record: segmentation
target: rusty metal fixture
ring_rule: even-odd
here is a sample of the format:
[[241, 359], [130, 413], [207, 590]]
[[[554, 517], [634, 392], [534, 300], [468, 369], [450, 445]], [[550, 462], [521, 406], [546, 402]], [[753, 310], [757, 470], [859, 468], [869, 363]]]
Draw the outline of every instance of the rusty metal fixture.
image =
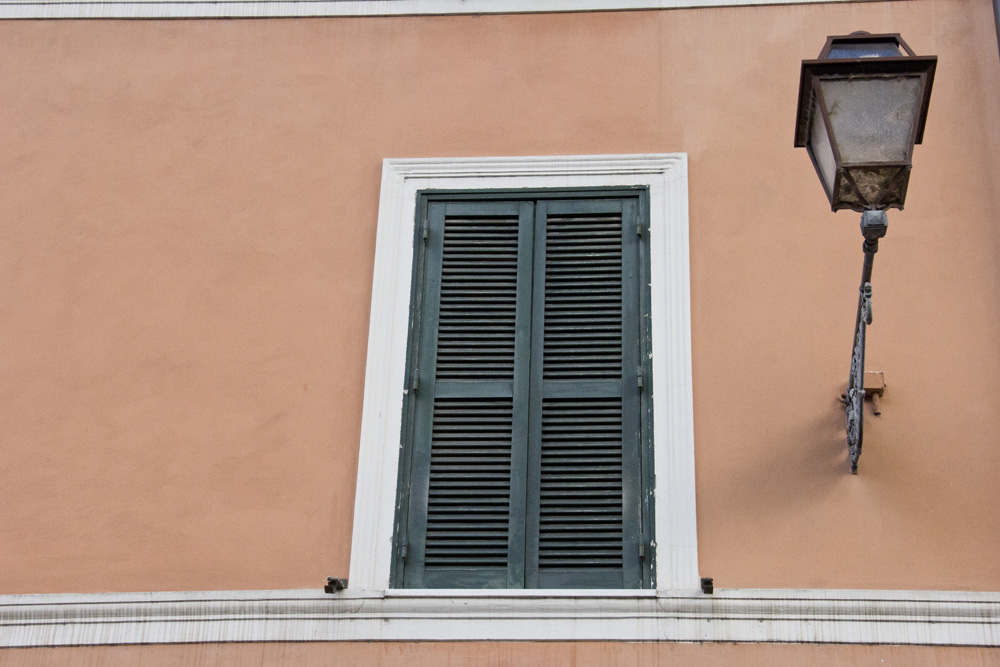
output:
[[936, 64], [937, 56], [916, 56], [899, 34], [874, 34], [855, 32], [850, 35], [829, 37], [817, 60], [802, 61], [794, 146], [806, 148], [834, 211], [845, 208], [860, 211], [903, 207], [912, 163], [913, 146], [922, 140]]
[[871, 322], [871, 277], [874, 255], [887, 230], [886, 208], [903, 208], [912, 164], [913, 145], [922, 141], [937, 60], [936, 56], [916, 56], [899, 34], [871, 34], [863, 31], [844, 36], [829, 36], [817, 59], [802, 61], [794, 146], [806, 148], [834, 211], [846, 208], [861, 212], [864, 258], [847, 393], [842, 397], [846, 408], [848, 446], [852, 473], [856, 474], [863, 441], [863, 408], [866, 395], [864, 361], [867, 327]]
[[865, 240], [863, 244], [864, 259], [856, 321], [847, 394], [844, 399], [847, 418], [847, 438], [852, 474], [857, 474], [863, 439], [863, 409], [866, 392], [864, 381], [864, 364], [867, 327], [872, 321], [872, 312], [871, 299], [872, 294], [871, 279], [874, 256], [878, 249], [878, 241], [887, 233], [887, 217], [884, 210], [864, 211], [861, 221], [861, 229]]
[[865, 282], [862, 287], [861, 298], [861, 316], [858, 323], [851, 363], [851, 369], [846, 397], [847, 436], [852, 475], [856, 474], [863, 441], [863, 405], [866, 392], [863, 385], [866, 327], [872, 322], [871, 299], [871, 283]]

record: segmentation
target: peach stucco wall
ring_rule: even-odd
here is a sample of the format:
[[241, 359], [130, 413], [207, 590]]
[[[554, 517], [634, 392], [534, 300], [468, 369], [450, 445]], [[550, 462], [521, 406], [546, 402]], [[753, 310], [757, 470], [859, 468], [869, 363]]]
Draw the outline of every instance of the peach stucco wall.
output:
[[784, 665], [808, 665], [812, 667], [841, 667], [860, 665], [883, 667], [982, 667], [1000, 664], [1000, 649], [956, 647], [695, 644], [497, 643], [439, 643], [407, 644], [323, 643], [275, 644], [243, 644], [14, 649], [0, 651], [0, 667], [53, 667], [87, 665], [154, 667], [158, 665], [232, 665], [236, 667], [260, 667], [264, 665], [295, 665], [301, 667], [337, 665], [364, 665], [370, 667], [411, 667], [415, 665], [431, 665], [453, 667], [492, 667], [511, 665], [519, 667], [550, 667], [555, 664], [570, 667], [657, 667], [671, 665], [698, 665], [702, 667], [772, 667]]
[[[381, 159], [391, 157], [687, 152], [690, 158], [693, 362], [700, 569], [719, 586], [1000, 590], [1000, 237], [994, 224], [1000, 214], [1000, 68], [989, 0], [911, 0], [888, 2], [544, 15], [203, 21], [8, 21], [0, 23], [0, 530], [0, 593], [303, 588], [348, 572]], [[923, 146], [917, 147], [906, 212], [890, 213], [890, 230], [876, 259], [868, 367], [887, 373], [882, 417], [868, 419], [860, 476], [849, 475], [838, 396], [846, 380], [861, 252], [856, 213], [831, 214], [805, 152], [791, 146], [800, 60], [816, 56], [826, 36], [859, 30], [900, 32], [917, 52], [941, 57]]]

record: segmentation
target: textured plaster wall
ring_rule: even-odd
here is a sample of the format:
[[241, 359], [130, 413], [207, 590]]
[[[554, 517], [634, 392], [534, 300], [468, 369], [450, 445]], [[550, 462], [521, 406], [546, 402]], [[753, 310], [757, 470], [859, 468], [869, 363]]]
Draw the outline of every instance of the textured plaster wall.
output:
[[[518, 16], [206, 21], [5, 21], [0, 26], [0, 508], [0, 593], [283, 588], [318, 587], [327, 575], [347, 576], [381, 159], [391, 157], [687, 152], [690, 158], [693, 361], [701, 571], [722, 587], [1000, 589], [1000, 240], [994, 224], [1000, 214], [1000, 68], [989, 0], [911, 0], [899, 2]], [[860, 30], [901, 32], [917, 52], [941, 57], [923, 146], [917, 147], [906, 212], [890, 212], [890, 230], [876, 259], [868, 367], [887, 373], [882, 417], [868, 419], [860, 476], [849, 476], [838, 396], [846, 380], [861, 253], [856, 213], [831, 214], [804, 151], [791, 148], [800, 60], [817, 56], [826, 36]], [[200, 650], [226, 651], [233, 663], [296, 650], [316, 661], [332, 647], [105, 648], [110, 660], [135, 652], [166, 663]], [[628, 660], [653, 664], [676, 649], [632, 648]], [[59, 661], [56, 650], [9, 655]], [[379, 649], [384, 665], [410, 649]], [[988, 654], [968, 652], [969, 665]]]
[[983, 667], [1000, 663], [1000, 649], [948, 647], [698, 644], [497, 643], [354, 644], [328, 643], [272, 644], [243, 644], [11, 649], [0, 651], [0, 667], [51, 667], [86, 664], [117, 666], [194, 665], [207, 664], [243, 667], [282, 664], [306, 667], [335, 664], [362, 664], [374, 667], [408, 667], [421, 664], [444, 665], [448, 667], [514, 665], [521, 667], [546, 667], [553, 664], [581, 667], [615, 665], [625, 667], [654, 667], [677, 664], [726, 667], [737, 664], [749, 667], [771, 667], [775, 665], [810, 665], [816, 667], [875, 665], [879, 667]]

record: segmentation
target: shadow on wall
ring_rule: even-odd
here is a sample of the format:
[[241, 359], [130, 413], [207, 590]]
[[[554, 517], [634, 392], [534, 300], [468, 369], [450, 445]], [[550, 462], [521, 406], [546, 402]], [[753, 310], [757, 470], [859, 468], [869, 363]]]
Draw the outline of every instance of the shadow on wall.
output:
[[809, 506], [826, 496], [846, 478], [851, 476], [846, 437], [844, 407], [835, 391], [831, 393], [832, 398], [826, 411], [812, 421], [793, 424], [785, 433], [775, 432], [765, 441], [757, 441], [761, 449], [752, 458], [753, 464], [743, 468], [735, 475], [728, 485], [734, 506]]

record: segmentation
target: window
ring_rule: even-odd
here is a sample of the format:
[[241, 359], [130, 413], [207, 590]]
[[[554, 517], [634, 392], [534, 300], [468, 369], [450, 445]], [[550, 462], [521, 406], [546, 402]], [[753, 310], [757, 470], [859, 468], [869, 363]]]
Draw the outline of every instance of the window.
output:
[[616, 191], [461, 194], [422, 194], [419, 200], [407, 385], [410, 389], [405, 402], [393, 586], [412, 588], [638, 588], [650, 586], [652, 503], [647, 492], [651, 468], [649, 403], [642, 389], [650, 386], [649, 265], [646, 191]]
[[[596, 587], [695, 590], [698, 586], [690, 348], [686, 157], [682, 154], [644, 155], [523, 157], [384, 160], [379, 209], [349, 582], [352, 590], [388, 591], [384, 595], [415, 595], [435, 587], [520, 586], [543, 589]], [[511, 452], [511, 462], [523, 466], [523, 474], [511, 475], [512, 484], [526, 484], [507, 508], [507, 525], [526, 529], [523, 539], [508, 540], [507, 563], [540, 563], [542, 504], [527, 494], [532, 485], [541, 490], [540, 468], [541, 424], [547, 392], [560, 383], [586, 388], [588, 400], [614, 400], [596, 392], [595, 385], [616, 382], [605, 377], [576, 383], [545, 376], [545, 365], [531, 364], [530, 358], [544, 357], [544, 339], [531, 340], [533, 331], [544, 331], [544, 299], [515, 294], [515, 340], [519, 334], [528, 360], [515, 359], [506, 382], [512, 386], [509, 397], [495, 395], [500, 381], [484, 375], [474, 378], [426, 379], [419, 347], [432, 344], [422, 337], [414, 346], [417, 374], [411, 373], [415, 359], [408, 356], [412, 298], [426, 293], [427, 265], [444, 261], [443, 251], [433, 251], [435, 226], [444, 234], [446, 216], [517, 220], [518, 277], [530, 276], [533, 290], [543, 289], [546, 258], [538, 259], [547, 242], [538, 238], [550, 218], [589, 215], [615, 216], [620, 207], [623, 252], [627, 242], [636, 247], [626, 271], [638, 271], [638, 310], [648, 309], [646, 337], [623, 331], [622, 337], [639, 345], [633, 397], [619, 399], [641, 403], [637, 418], [629, 409], [622, 412], [622, 430], [635, 429], [648, 444], [621, 450], [638, 464], [623, 467], [626, 493], [639, 493], [640, 502], [623, 501], [622, 515], [634, 505], [636, 519], [623, 519], [620, 567], [562, 567], [562, 573], [524, 567], [524, 574], [486, 573], [485, 569], [504, 570], [502, 546], [491, 551], [492, 564], [471, 575], [472, 567], [462, 568], [465, 581], [431, 572], [430, 581], [405, 580], [411, 573], [414, 521], [426, 521], [426, 512], [404, 509], [408, 563], [400, 569], [401, 554], [394, 541], [398, 499], [410, 504], [426, 502], [398, 488], [400, 466], [413, 480], [424, 474], [431, 458], [407, 460], [415, 448], [406, 443], [410, 433], [433, 432], [433, 411], [420, 406], [421, 396], [431, 396], [427, 382], [477, 385], [482, 395], [441, 396], [450, 400], [510, 400], [510, 428], [523, 430], [522, 452]], [[648, 223], [648, 237], [623, 233], [638, 219]], [[519, 422], [513, 417], [515, 399], [529, 404]], [[640, 365], [646, 364], [641, 392], [637, 384]], [[628, 548], [631, 564], [626, 565], [625, 539], [638, 541]], [[424, 211], [429, 225], [425, 250], [423, 235]], [[524, 327], [517, 327], [518, 308], [523, 312]], [[468, 350], [455, 346], [450, 352], [467, 356]], [[514, 381], [528, 384], [524, 390], [513, 390]], [[613, 207], [587, 213], [586, 206]], [[434, 339], [430, 354], [436, 359], [438, 341]], [[632, 361], [618, 363], [629, 374]], [[542, 323], [541, 327], [526, 325], [528, 319]], [[542, 348], [529, 355], [531, 344]], [[445, 374], [461, 371], [461, 363]]]

